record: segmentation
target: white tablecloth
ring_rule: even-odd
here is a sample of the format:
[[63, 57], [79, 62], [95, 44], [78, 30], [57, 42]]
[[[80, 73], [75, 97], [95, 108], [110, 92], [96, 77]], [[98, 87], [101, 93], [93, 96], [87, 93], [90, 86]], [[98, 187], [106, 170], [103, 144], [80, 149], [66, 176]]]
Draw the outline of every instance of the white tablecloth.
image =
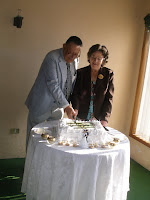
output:
[[32, 129], [26, 159], [21, 192], [26, 193], [26, 200], [125, 200], [129, 189], [130, 154], [130, 144], [127, 137], [118, 131], [108, 127], [109, 133], [122, 138], [120, 143], [115, 147], [111, 149], [104, 149], [100, 148], [94, 149], [82, 149], [78, 147], [61, 146], [48, 144], [47, 141], [42, 139], [40, 135], [34, 132], [35, 128], [40, 127], [51, 126], [53, 122], [45, 122], [36, 126]]

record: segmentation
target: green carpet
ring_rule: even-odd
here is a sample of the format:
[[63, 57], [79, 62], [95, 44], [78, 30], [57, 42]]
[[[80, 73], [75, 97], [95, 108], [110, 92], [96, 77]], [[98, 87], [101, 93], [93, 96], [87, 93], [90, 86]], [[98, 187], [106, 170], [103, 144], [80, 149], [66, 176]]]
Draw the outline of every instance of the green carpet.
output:
[[17, 158], [19, 159], [0, 159], [0, 200], [17, 200], [26, 199], [25, 194], [21, 193], [21, 187], [23, 174], [24, 166], [25, 159], [21, 158]]
[[[0, 159], [0, 200], [17, 200], [26, 199], [25, 194], [21, 193], [21, 186], [23, 174], [24, 166], [25, 159], [21, 158], [16, 158], [18, 159]], [[135, 161], [131, 160], [130, 179], [130, 190], [128, 194], [127, 200], [150, 200], [150, 171], [147, 170], [137, 163]]]
[[130, 191], [128, 192], [128, 196], [127, 200], [150, 200], [150, 171], [149, 171], [137, 163], [135, 161], [131, 160], [130, 171]]

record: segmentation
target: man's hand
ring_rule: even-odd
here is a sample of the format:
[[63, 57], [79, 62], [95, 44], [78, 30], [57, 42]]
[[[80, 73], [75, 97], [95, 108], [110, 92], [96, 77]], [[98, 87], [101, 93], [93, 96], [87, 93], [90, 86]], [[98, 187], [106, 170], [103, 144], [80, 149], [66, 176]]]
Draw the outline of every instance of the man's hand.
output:
[[69, 119], [74, 119], [74, 117], [76, 114], [76, 113], [73, 108], [69, 105], [70, 106], [67, 106], [64, 110], [64, 112], [66, 112]]
[[77, 109], [74, 110], [75, 112], [74, 118], [75, 120], [78, 114], [78, 110]]

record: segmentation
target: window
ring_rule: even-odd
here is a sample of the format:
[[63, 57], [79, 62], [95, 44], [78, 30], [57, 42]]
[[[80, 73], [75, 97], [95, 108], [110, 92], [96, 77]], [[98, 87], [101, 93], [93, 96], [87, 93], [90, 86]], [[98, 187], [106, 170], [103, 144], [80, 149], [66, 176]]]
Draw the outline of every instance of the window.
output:
[[150, 15], [148, 15], [144, 18], [145, 22], [145, 26], [146, 24], [144, 39], [143, 45], [142, 52], [140, 67], [138, 80], [135, 100], [133, 113], [130, 131], [130, 136], [141, 142], [147, 146], [150, 147], [150, 30]]

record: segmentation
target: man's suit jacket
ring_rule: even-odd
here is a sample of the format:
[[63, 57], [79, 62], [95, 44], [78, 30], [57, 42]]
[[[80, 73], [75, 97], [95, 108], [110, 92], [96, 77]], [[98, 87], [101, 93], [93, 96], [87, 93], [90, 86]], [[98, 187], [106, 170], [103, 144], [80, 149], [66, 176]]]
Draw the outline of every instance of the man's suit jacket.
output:
[[[67, 76], [67, 68], [66, 63], [64, 59], [63, 53], [63, 49], [61, 48], [62, 49], [57, 49], [52, 51], [47, 54], [42, 64], [37, 77], [33, 86], [27, 98], [25, 103], [29, 110], [32, 115], [38, 117], [36, 116], [41, 116], [54, 107], [57, 108], [62, 108], [67, 105], [68, 105], [68, 102], [65, 97], [63, 93], [64, 88]], [[71, 64], [72, 81], [73, 83], [76, 78], [76, 72], [78, 65], [78, 61], [77, 59], [72, 63]]]
[[[108, 122], [108, 120], [111, 114], [112, 108], [112, 104], [114, 89], [114, 82], [113, 84], [114, 79], [114, 75], [113, 71], [105, 67], [101, 67], [98, 74], [98, 78], [97, 78], [95, 87], [94, 92], [94, 97], [93, 104], [94, 102], [93, 108], [94, 106], [94, 117], [98, 119], [99, 120], [103, 120]], [[91, 67], [90, 65], [88, 66], [77, 70], [77, 78], [71, 100], [73, 108], [78, 110], [78, 117], [85, 120], [87, 117], [89, 109], [91, 97]]]

